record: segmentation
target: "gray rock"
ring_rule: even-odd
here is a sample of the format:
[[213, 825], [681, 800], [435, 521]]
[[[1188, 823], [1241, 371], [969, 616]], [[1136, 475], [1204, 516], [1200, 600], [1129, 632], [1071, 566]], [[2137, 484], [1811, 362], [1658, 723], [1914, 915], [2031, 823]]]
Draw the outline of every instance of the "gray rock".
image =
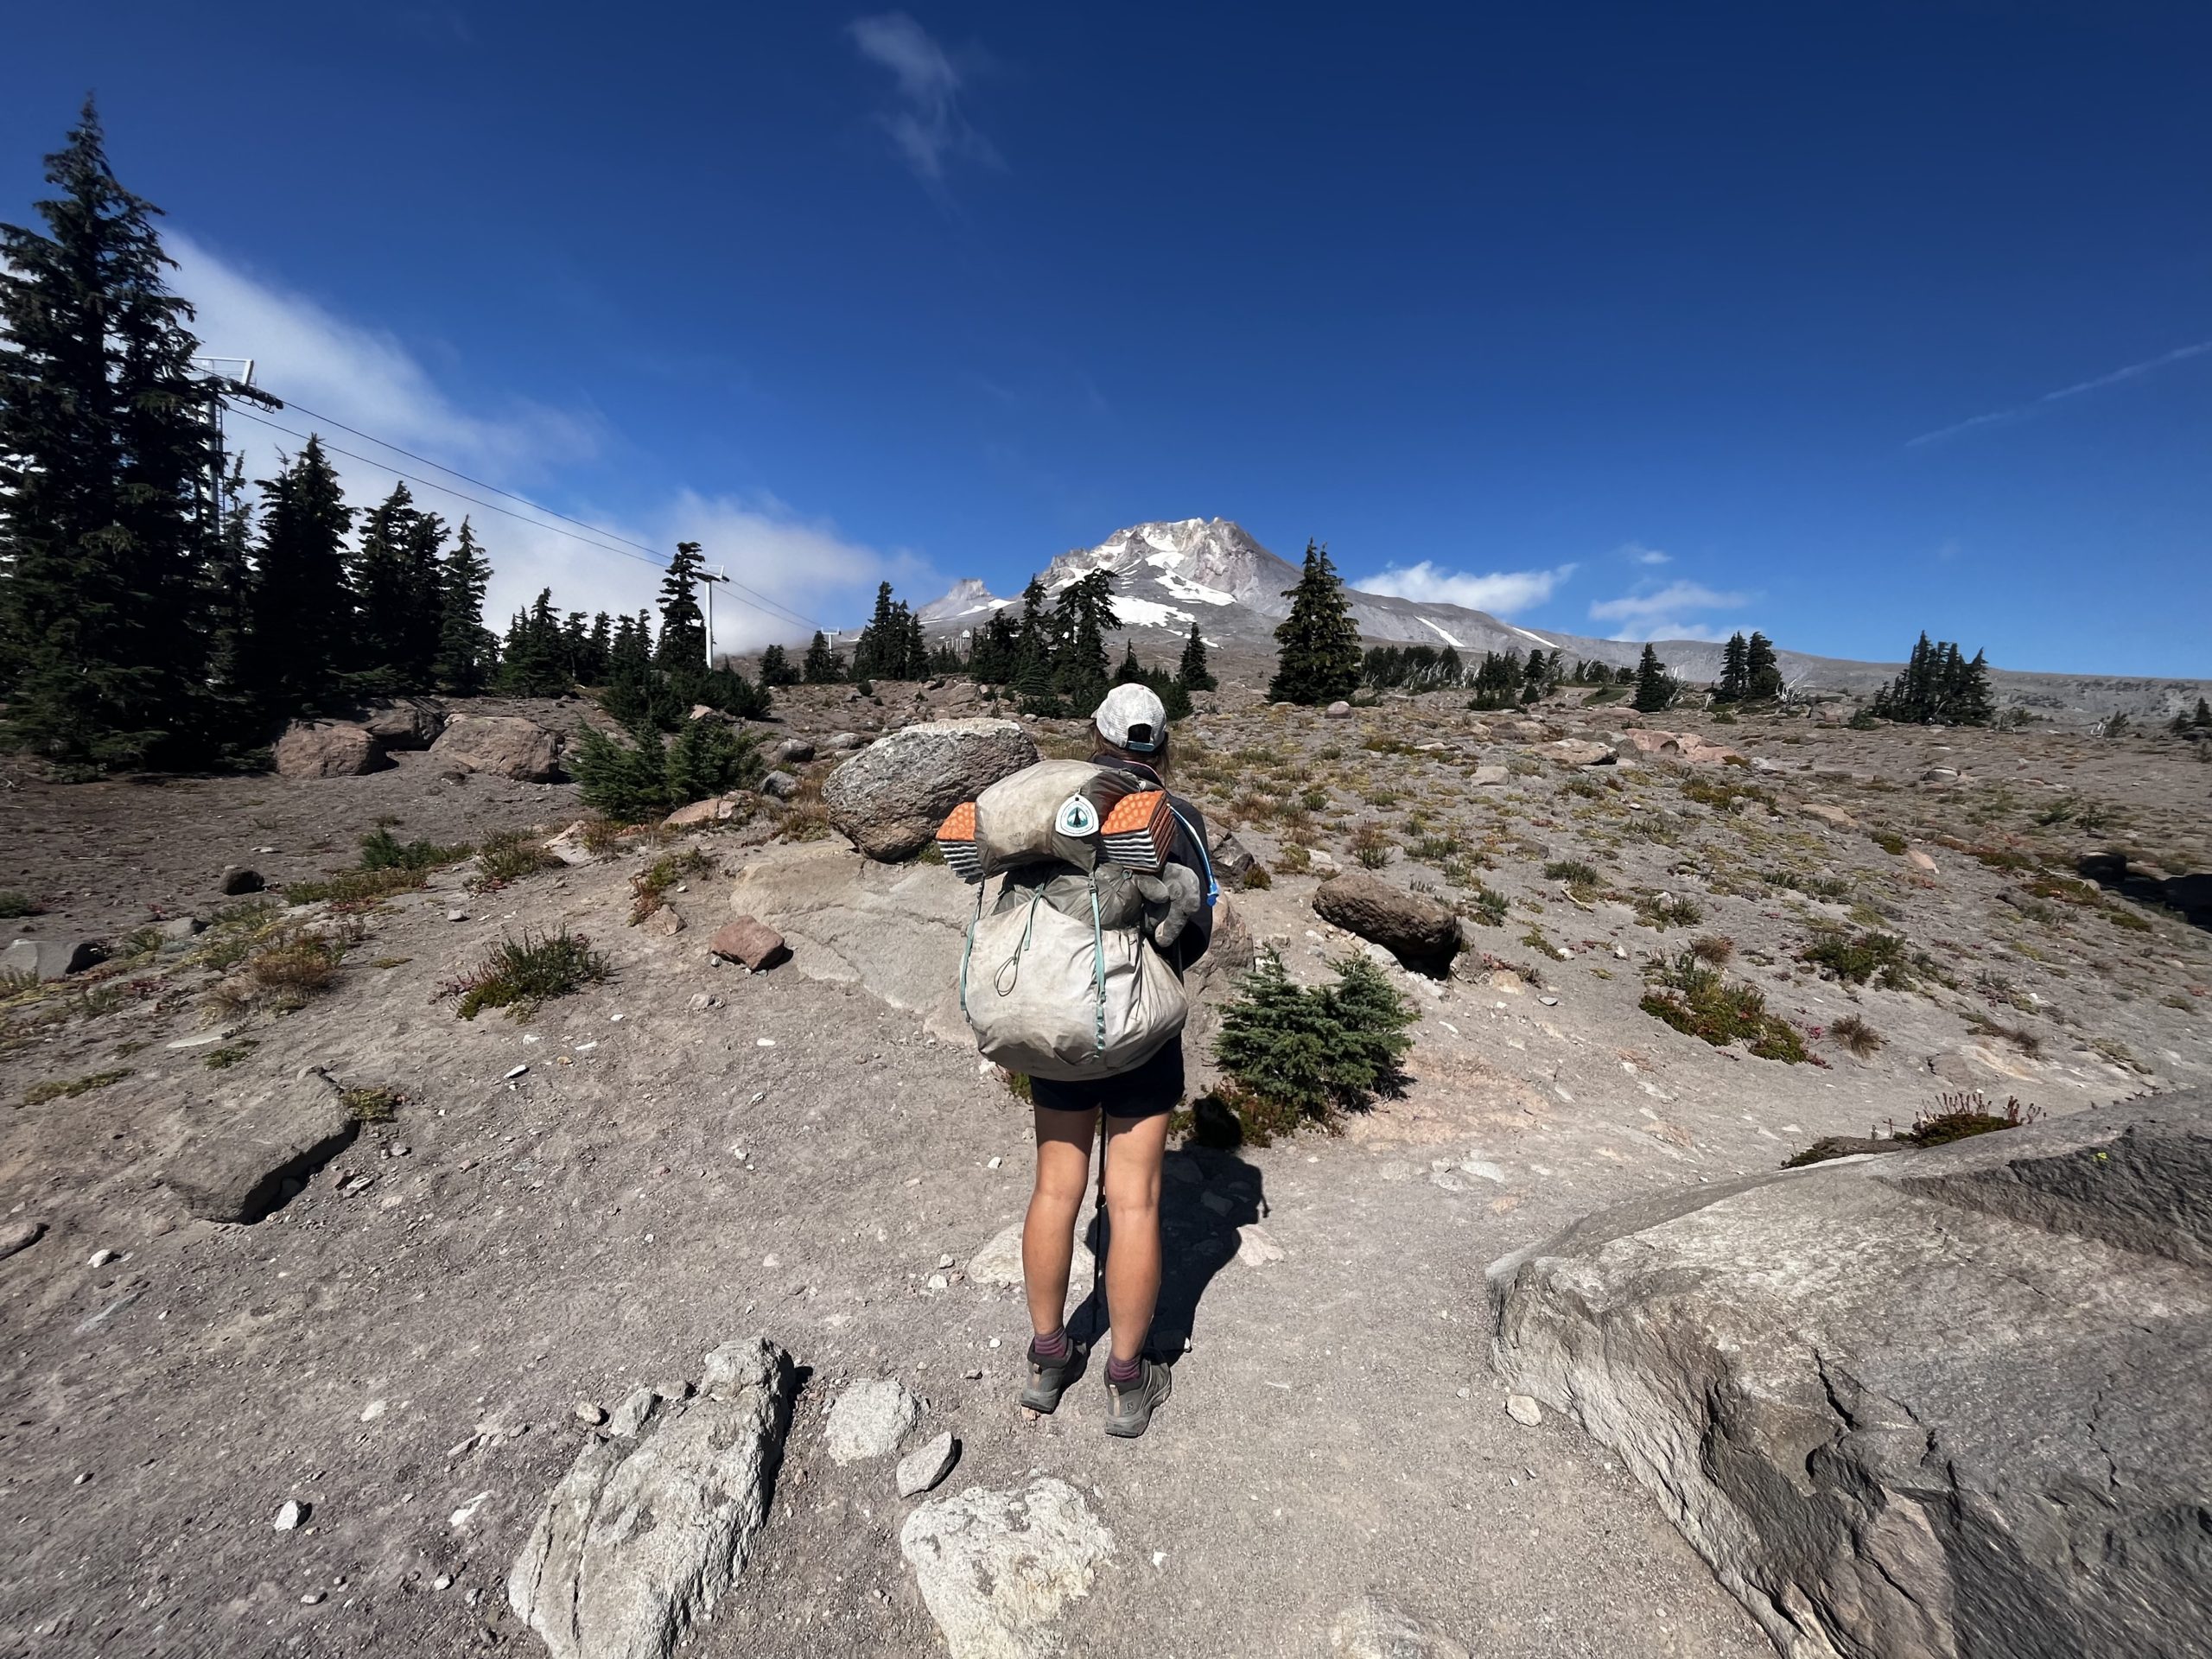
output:
[[296, 1529], [302, 1522], [308, 1513], [308, 1506], [296, 1500], [287, 1500], [280, 1507], [271, 1524], [274, 1530], [287, 1531]]
[[2202, 1363], [2212, 1287], [2212, 1091], [2196, 1090], [2106, 1108], [1900, 1157], [1870, 1158], [1713, 1185], [1604, 1211], [1491, 1268], [1497, 1363], [1509, 1385], [1573, 1416], [1623, 1459], [1781, 1649], [1799, 1655], [2005, 1656], [2007, 1659], [2197, 1651], [2212, 1615], [2200, 1519], [2212, 1503], [2212, 1375]]
[[949, 1431], [944, 1431], [903, 1458], [896, 1468], [897, 1490], [901, 1497], [912, 1497], [936, 1487], [955, 1466], [959, 1454], [959, 1443]]
[[203, 930], [204, 925], [198, 918], [187, 915], [168, 918], [156, 925], [156, 930], [166, 942], [179, 943], [191, 940]]
[[105, 958], [105, 950], [101, 942], [88, 940], [59, 941], [18, 938], [0, 952], [0, 974], [32, 976], [41, 981], [58, 979], [93, 966]]
[[1470, 1659], [1470, 1650], [1429, 1620], [1414, 1618], [1370, 1595], [1338, 1614], [1330, 1630], [1330, 1652], [1351, 1659]]
[[1536, 1427], [1541, 1423], [1541, 1411], [1539, 1404], [1535, 1399], [1525, 1394], [1514, 1393], [1508, 1395], [1505, 1404], [1506, 1414], [1516, 1421], [1528, 1427]]
[[359, 722], [385, 750], [421, 750], [431, 747], [443, 732], [447, 716], [436, 704], [423, 699], [405, 698], [371, 708]]
[[620, 1437], [634, 1439], [640, 1433], [658, 1403], [658, 1397], [651, 1387], [642, 1387], [634, 1390], [622, 1401], [612, 1414], [607, 1426], [610, 1433]]
[[0, 1225], [0, 1259], [4, 1259], [28, 1248], [43, 1236], [47, 1227], [41, 1220], [22, 1220]]
[[786, 1354], [764, 1338], [729, 1344], [709, 1356], [702, 1399], [648, 1418], [636, 1440], [592, 1438], [551, 1493], [507, 1580], [508, 1604], [557, 1659], [663, 1659], [696, 1620], [710, 1615], [743, 1568], [766, 1513], [788, 1424], [794, 1374]]
[[782, 767], [809, 762], [815, 759], [816, 750], [813, 743], [803, 738], [787, 737], [776, 744], [769, 750], [766, 758], [772, 766]]
[[[1001, 1287], [1020, 1287], [1024, 1282], [1021, 1259], [1022, 1224], [1017, 1222], [1001, 1231], [973, 1254], [966, 1268], [969, 1279], [976, 1284]], [[1081, 1282], [1095, 1270], [1095, 1262], [1087, 1246], [1079, 1236], [1074, 1243], [1073, 1281]]]
[[1351, 705], [1344, 701], [1339, 700], [1328, 704], [1324, 712], [1325, 717], [1334, 719], [1345, 719], [1351, 717], [1352, 711]]
[[558, 735], [531, 721], [517, 716], [454, 715], [432, 747], [432, 753], [444, 764], [521, 781], [548, 782], [558, 779], [562, 741]]
[[293, 721], [272, 746], [272, 757], [276, 772], [283, 778], [310, 779], [359, 775], [376, 769], [383, 763], [382, 751], [376, 739], [365, 727], [349, 722]]
[[861, 853], [880, 861], [908, 858], [929, 842], [950, 810], [997, 780], [1033, 763], [1039, 758], [1033, 738], [1015, 721], [988, 718], [918, 723], [887, 735], [832, 772], [822, 792], [832, 824]]
[[282, 1201], [287, 1182], [300, 1181], [353, 1141], [359, 1125], [344, 1104], [320, 1084], [309, 1081], [289, 1085], [284, 1092], [232, 1109], [212, 1125], [196, 1130], [186, 1141], [167, 1172], [166, 1183], [194, 1217], [210, 1221], [249, 1224], [261, 1220]]
[[1471, 780], [1476, 786], [1492, 786], [1506, 785], [1510, 779], [1509, 769], [1504, 765], [1486, 763], [1477, 766]]
[[1095, 1517], [1079, 1491], [1057, 1478], [1039, 1475], [1018, 1492], [971, 1487], [955, 1496], [931, 1499], [915, 1508], [900, 1530], [900, 1549], [954, 1659], [1042, 1659], [1059, 1648], [1052, 1628], [1071, 1603], [1088, 1596], [1096, 1572], [1116, 1548], [1112, 1533]]
[[857, 751], [867, 747], [872, 740], [867, 734], [849, 731], [842, 731], [831, 734], [823, 741], [823, 748], [833, 753], [847, 753]]
[[1433, 899], [1397, 888], [1371, 874], [1356, 872], [1337, 875], [1317, 887], [1313, 901], [1317, 914], [1336, 925], [1383, 947], [1410, 969], [1433, 974], [1446, 972], [1460, 945], [1458, 919], [1447, 907]]
[[798, 779], [790, 772], [781, 770], [772, 770], [762, 777], [756, 786], [758, 792], [779, 800], [786, 799], [795, 792], [799, 786]]
[[839, 1396], [828, 1414], [824, 1437], [832, 1460], [842, 1465], [886, 1456], [895, 1451], [918, 1421], [919, 1403], [901, 1384], [893, 1379], [868, 1379], [853, 1383]]
[[1208, 853], [1217, 877], [1224, 887], [1235, 887], [1257, 862], [1255, 857], [1233, 832], [1224, 830]]

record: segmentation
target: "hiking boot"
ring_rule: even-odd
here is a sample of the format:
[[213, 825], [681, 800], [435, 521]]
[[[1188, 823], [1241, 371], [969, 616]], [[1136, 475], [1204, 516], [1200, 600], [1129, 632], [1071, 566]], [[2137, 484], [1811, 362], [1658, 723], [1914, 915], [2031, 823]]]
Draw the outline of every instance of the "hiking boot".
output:
[[1167, 1400], [1173, 1385], [1169, 1369], [1147, 1358], [1140, 1358], [1140, 1376], [1131, 1383], [1119, 1386], [1109, 1378], [1107, 1382], [1108, 1406], [1105, 1426], [1108, 1434], [1126, 1439], [1141, 1436], [1148, 1427], [1154, 1409]]
[[1079, 1378], [1084, 1368], [1087, 1350], [1070, 1338], [1066, 1355], [1056, 1360], [1039, 1355], [1033, 1339], [1027, 1352], [1028, 1380], [1020, 1396], [1020, 1406], [1041, 1414], [1053, 1413], [1065, 1390]]

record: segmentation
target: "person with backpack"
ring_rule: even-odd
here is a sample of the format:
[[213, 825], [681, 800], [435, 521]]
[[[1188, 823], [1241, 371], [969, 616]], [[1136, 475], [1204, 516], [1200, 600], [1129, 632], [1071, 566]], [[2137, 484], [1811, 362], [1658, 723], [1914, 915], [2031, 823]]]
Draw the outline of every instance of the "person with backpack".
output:
[[[1157, 1050], [1124, 1070], [1074, 1081], [1032, 1077], [1038, 1163], [1022, 1236], [1025, 1287], [1033, 1331], [1020, 1404], [1049, 1414], [1085, 1369], [1086, 1351], [1067, 1331], [1065, 1319], [1076, 1224], [1089, 1179], [1094, 1125], [1103, 1116], [1102, 1188], [1109, 1230], [1103, 1268], [1110, 1339], [1104, 1372], [1107, 1433], [1122, 1439], [1141, 1436], [1171, 1390], [1169, 1369], [1144, 1352], [1162, 1275], [1159, 1202], [1169, 1116], [1185, 1093], [1185, 1067], [1179, 1020], [1173, 1034]], [[1145, 936], [1179, 978], [1210, 944], [1215, 890], [1207, 855], [1205, 821], [1194, 807], [1172, 794], [1173, 842], [1158, 874], [1140, 877]], [[1132, 683], [1115, 687], [1095, 712], [1096, 764], [1134, 774], [1142, 789], [1160, 790], [1168, 744], [1167, 715], [1160, 697], [1146, 685]]]

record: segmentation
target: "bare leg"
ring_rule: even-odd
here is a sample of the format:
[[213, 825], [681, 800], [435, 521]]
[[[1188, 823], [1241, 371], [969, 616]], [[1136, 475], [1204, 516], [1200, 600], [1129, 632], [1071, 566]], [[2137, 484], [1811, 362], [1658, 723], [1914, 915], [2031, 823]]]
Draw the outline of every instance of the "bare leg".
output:
[[1106, 1119], [1108, 1145], [1103, 1180], [1111, 1233], [1105, 1274], [1111, 1332], [1111, 1357], [1125, 1363], [1139, 1357], [1149, 1331], [1161, 1280], [1161, 1253], [1159, 1216], [1161, 1175], [1169, 1121], [1166, 1114], [1132, 1120], [1109, 1116]]
[[1024, 1224], [1022, 1250], [1027, 1298], [1034, 1332], [1043, 1338], [1060, 1330], [1065, 1318], [1075, 1228], [1088, 1180], [1096, 1114], [1039, 1109], [1034, 1113], [1038, 1153], [1035, 1183]]

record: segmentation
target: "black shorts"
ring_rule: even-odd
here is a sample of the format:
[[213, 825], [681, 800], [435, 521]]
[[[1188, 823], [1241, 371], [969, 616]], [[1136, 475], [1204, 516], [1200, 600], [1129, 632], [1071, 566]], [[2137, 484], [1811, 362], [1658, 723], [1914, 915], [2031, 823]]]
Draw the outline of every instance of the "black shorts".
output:
[[1074, 1083], [1037, 1077], [1032, 1078], [1032, 1104], [1039, 1109], [1089, 1113], [1103, 1109], [1110, 1116], [1131, 1120], [1167, 1114], [1180, 1104], [1185, 1089], [1185, 1065], [1180, 1033], [1147, 1060], [1124, 1072]]

